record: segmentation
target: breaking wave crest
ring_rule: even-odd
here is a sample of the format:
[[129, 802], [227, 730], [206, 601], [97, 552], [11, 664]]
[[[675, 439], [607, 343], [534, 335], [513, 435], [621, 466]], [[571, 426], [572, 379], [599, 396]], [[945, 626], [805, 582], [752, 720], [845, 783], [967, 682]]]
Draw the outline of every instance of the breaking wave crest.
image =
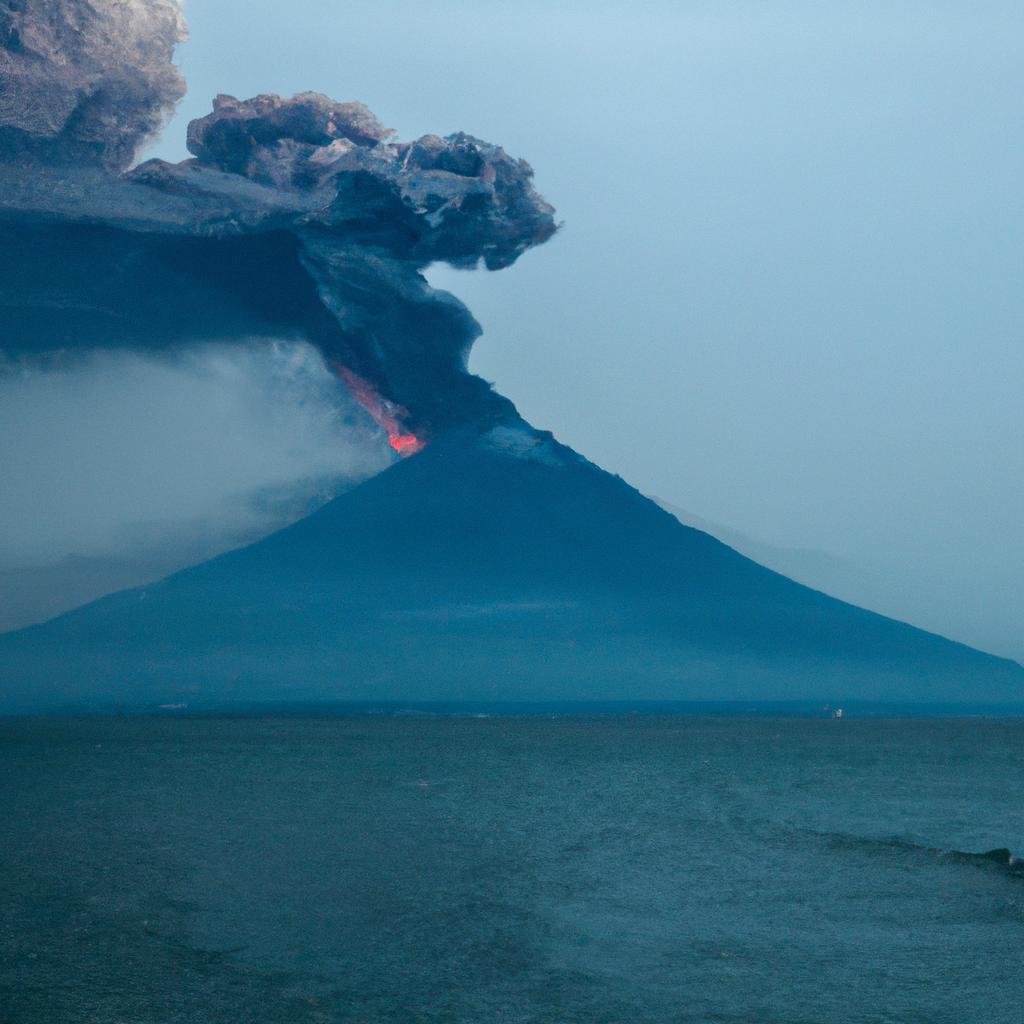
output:
[[833, 849], [840, 851], [864, 851], [870, 853], [899, 853], [933, 860], [939, 862], [997, 868], [1015, 877], [1024, 878], [1024, 858], [1014, 855], [1009, 848], [1003, 847], [977, 852], [930, 846], [894, 837], [867, 837], [839, 832], [825, 832], [809, 829], [799, 829], [798, 834], [818, 841]]

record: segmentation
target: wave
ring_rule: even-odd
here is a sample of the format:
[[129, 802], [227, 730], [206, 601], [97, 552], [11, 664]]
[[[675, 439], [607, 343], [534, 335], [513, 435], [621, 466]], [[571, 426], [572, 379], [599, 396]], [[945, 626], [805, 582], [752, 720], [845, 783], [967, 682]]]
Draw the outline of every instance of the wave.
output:
[[824, 841], [833, 848], [875, 851], [898, 851], [930, 858], [936, 861], [1000, 869], [1008, 875], [1024, 879], [1024, 858], [1015, 856], [1009, 848], [1003, 847], [977, 852], [929, 846], [894, 837], [865, 837], [839, 832], [823, 832], [807, 829], [801, 833]]

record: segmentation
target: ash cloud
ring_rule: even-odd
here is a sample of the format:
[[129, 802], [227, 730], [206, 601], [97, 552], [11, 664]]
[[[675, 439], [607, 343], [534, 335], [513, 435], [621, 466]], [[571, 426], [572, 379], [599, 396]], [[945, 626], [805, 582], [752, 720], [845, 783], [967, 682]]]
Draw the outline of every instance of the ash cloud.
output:
[[187, 36], [178, 0], [8, 0], [0, 5], [0, 159], [34, 158], [62, 164], [91, 164], [119, 171], [129, 165], [141, 145], [162, 127], [174, 105], [185, 94], [185, 82], [172, 60], [175, 46]]
[[[155, 350], [256, 336], [310, 341], [402, 450], [452, 428], [518, 421], [514, 407], [466, 369], [468, 351], [481, 330], [466, 308], [449, 294], [431, 289], [422, 272], [432, 262], [500, 269], [554, 234], [553, 210], [533, 189], [530, 165], [464, 133], [399, 143], [365, 106], [307, 93], [288, 99], [265, 94], [245, 101], [219, 95], [210, 114], [190, 124], [187, 143], [194, 158], [175, 164], [154, 160], [121, 174], [140, 140], [149, 135], [182, 90], [169, 56], [184, 30], [178, 8], [168, 0], [138, 0], [128, 3], [40, 2], [6, 14], [0, 81], [6, 98], [0, 125], [0, 306], [4, 324], [0, 347], [19, 355], [92, 348]], [[43, 56], [29, 69], [28, 48]]]

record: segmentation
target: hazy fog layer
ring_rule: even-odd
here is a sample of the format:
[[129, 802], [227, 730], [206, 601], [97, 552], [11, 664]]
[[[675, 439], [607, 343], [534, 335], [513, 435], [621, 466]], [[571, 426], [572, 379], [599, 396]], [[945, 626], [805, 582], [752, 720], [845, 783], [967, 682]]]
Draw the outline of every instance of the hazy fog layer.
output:
[[[190, 91], [156, 153], [181, 158], [186, 120], [207, 112], [212, 94], [313, 89], [365, 101], [402, 135], [466, 129], [527, 157], [567, 226], [559, 237], [499, 276], [436, 271], [431, 278], [464, 298], [485, 329], [472, 366], [517, 402], [524, 415], [645, 491], [778, 548], [819, 549], [870, 577], [878, 609], [996, 651], [1024, 657], [1024, 402], [1024, 293], [1021, 89], [1024, 12], [1010, 3], [653, 3], [335, 2], [307, 0], [287, 10], [263, 0], [195, 0], [187, 6], [192, 38], [181, 53]], [[313, 437], [303, 457], [281, 451], [270, 459], [248, 439], [230, 447], [232, 467], [254, 489], [309, 477], [303, 458], [322, 469], [322, 436], [302, 429], [293, 437]], [[74, 439], [56, 429], [33, 464], [40, 505], [81, 447], [100, 455], [112, 439], [81, 421]], [[206, 460], [213, 433], [196, 430], [175, 442], [179, 461], [148, 460], [146, 478], [168, 490], [180, 489], [185, 465]], [[96, 484], [83, 474], [63, 485], [64, 551], [84, 542], [70, 509], [95, 500]], [[4, 412], [3, 474], [29, 425]], [[41, 386], [37, 409], [67, 409], [59, 382]], [[105, 404], [130, 408], [140, 393], [127, 384]], [[31, 519], [21, 497], [0, 524]]]
[[345, 487], [386, 467], [393, 457], [382, 432], [342, 392], [311, 346], [254, 340], [250, 347], [209, 347], [162, 358], [101, 352], [48, 369], [8, 366], [0, 374], [0, 464], [3, 468], [0, 514], [0, 631], [43, 618], [111, 590], [144, 582], [253, 539], [292, 520]]

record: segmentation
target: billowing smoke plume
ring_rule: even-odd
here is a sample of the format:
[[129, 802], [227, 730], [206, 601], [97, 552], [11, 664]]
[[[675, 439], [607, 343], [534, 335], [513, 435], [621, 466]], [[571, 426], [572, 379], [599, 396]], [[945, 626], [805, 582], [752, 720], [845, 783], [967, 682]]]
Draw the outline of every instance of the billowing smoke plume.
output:
[[[217, 96], [212, 114], [189, 125], [188, 146], [195, 158], [178, 164], [150, 161], [125, 174], [113, 174], [180, 92], [180, 82], [169, 63], [170, 49], [182, 32], [177, 6], [167, 0], [97, 3], [40, 0], [7, 17], [1, 97], [38, 95], [38, 113], [1, 111], [4, 166], [0, 166], [0, 345], [13, 353], [40, 353], [78, 347], [169, 348], [189, 343], [261, 336], [310, 340], [390, 435], [395, 449], [411, 452], [437, 433], [463, 424], [486, 427], [516, 419], [514, 407], [466, 369], [468, 352], [480, 329], [466, 308], [449, 294], [431, 289], [421, 271], [433, 261], [500, 269], [554, 233], [553, 210], [532, 188], [532, 170], [499, 148], [463, 134], [399, 143], [361, 103], [338, 103], [312, 92], [291, 98], [263, 95], [247, 101]], [[49, 77], [53, 94], [24, 68], [24, 48], [41, 48], [40, 38], [49, 48], [33, 75]]]
[[128, 166], [140, 145], [161, 128], [172, 107], [185, 93], [185, 82], [172, 62], [175, 45], [185, 38], [185, 25], [177, 0], [5, 0], [0, 8], [0, 158], [41, 157], [53, 162], [94, 164], [117, 170]]

